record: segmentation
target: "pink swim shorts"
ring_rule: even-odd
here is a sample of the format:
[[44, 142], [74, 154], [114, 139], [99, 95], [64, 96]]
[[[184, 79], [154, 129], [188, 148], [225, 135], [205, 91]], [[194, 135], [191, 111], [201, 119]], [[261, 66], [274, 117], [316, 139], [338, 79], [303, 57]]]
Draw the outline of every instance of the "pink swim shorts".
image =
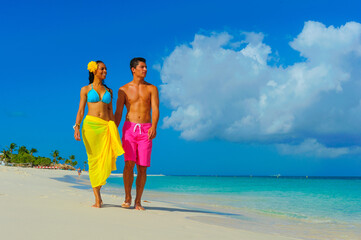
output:
[[122, 142], [123, 148], [125, 152], [124, 155], [125, 161], [132, 161], [141, 166], [145, 166], [150, 167], [150, 162], [152, 146], [152, 140], [149, 140], [148, 135], [148, 131], [152, 125], [151, 123], [135, 123], [127, 121], [124, 124], [122, 132]]

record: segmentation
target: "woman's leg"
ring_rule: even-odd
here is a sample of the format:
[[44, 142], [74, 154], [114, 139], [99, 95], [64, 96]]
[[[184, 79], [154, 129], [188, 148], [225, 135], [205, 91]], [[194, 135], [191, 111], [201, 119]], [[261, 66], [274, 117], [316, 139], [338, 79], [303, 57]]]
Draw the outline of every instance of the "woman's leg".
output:
[[100, 204], [101, 205], [103, 205], [103, 201], [101, 196], [100, 191], [102, 187], [101, 185], [99, 188]]
[[97, 186], [99, 187], [94, 187], [93, 190], [95, 198], [95, 203], [96, 204], [92, 205], [92, 207], [99, 208], [101, 207], [102, 201], [100, 193], [100, 190], [101, 186]]

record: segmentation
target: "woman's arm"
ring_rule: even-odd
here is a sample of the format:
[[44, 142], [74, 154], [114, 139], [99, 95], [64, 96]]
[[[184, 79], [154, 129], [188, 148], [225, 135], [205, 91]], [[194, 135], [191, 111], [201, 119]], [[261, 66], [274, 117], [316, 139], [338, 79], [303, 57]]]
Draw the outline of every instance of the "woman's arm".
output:
[[[114, 121], [115, 121], [114, 113], [113, 112], [112, 101], [108, 104], [108, 108], [109, 120]], [[113, 97], [113, 94], [111, 89], [109, 89], [110, 92]]]
[[80, 125], [84, 116], [84, 114], [87, 98], [87, 87], [83, 87], [81, 90], [80, 95], [80, 101], [76, 119], [75, 123], [74, 136], [75, 140], [80, 141]]

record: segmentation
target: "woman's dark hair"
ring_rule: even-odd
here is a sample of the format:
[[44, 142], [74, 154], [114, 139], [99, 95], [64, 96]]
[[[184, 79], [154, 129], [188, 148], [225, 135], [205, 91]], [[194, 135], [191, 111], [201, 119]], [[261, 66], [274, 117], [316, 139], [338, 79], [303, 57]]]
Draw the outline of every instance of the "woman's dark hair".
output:
[[141, 57], [136, 57], [138, 58], [133, 58], [130, 62], [130, 71], [132, 68], [136, 68], [139, 63], [139, 62], [143, 62], [146, 63], [146, 59]]
[[[94, 73], [89, 71], [89, 84], [92, 84], [94, 81]], [[111, 94], [112, 96], [112, 92], [111, 90], [104, 82], [104, 81], [103, 79], [102, 83]], [[105, 63], [99, 60], [95, 62], [98, 63], [96, 64], [103, 63], [103, 64]]]

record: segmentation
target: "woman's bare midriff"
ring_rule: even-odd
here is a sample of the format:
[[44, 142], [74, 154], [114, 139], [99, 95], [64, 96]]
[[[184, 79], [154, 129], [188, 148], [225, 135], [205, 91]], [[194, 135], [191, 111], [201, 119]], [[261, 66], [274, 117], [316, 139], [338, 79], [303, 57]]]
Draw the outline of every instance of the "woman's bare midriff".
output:
[[102, 102], [93, 103], [89, 103], [88, 101], [88, 111], [87, 115], [88, 115], [100, 118], [106, 121], [107, 121], [111, 120], [109, 118], [110, 114], [109, 113], [108, 105]]

